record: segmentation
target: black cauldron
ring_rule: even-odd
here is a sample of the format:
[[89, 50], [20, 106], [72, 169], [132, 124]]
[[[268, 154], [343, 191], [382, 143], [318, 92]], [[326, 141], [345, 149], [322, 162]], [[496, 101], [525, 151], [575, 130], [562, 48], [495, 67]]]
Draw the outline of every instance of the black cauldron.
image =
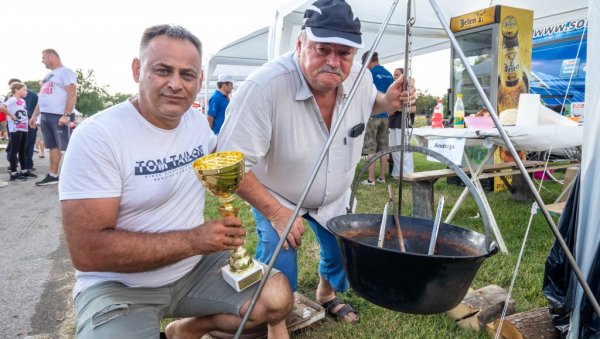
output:
[[433, 314], [447, 311], [458, 305], [465, 295], [484, 259], [497, 252], [495, 248], [490, 252], [486, 249], [486, 240], [482, 234], [450, 224], [441, 223], [438, 235], [434, 256], [427, 255], [434, 220], [400, 216], [400, 221], [406, 252], [400, 252], [398, 240], [392, 215], [388, 217], [385, 240], [383, 248], [376, 247], [382, 215], [370, 214], [350, 214], [333, 218], [327, 222], [327, 227], [336, 237], [340, 246], [350, 285], [359, 295], [373, 303], [392, 310], [409, 313], [424, 314]]
[[327, 222], [327, 227], [336, 237], [341, 249], [350, 285], [359, 295], [377, 305], [397, 311], [419, 314], [433, 314], [447, 311], [458, 305], [465, 295], [484, 259], [496, 253], [498, 248], [492, 238], [489, 218], [480, 195], [470, 179], [461, 168], [442, 155], [426, 148], [409, 145], [397, 145], [374, 154], [357, 173], [352, 185], [349, 213], [353, 210], [354, 194], [365, 171], [382, 156], [395, 152], [411, 151], [421, 153], [436, 159], [452, 169], [463, 182], [473, 197], [481, 215], [485, 235], [453, 225], [444, 223], [440, 224], [434, 255], [427, 255], [434, 220], [403, 216], [399, 217], [406, 252], [400, 252], [395, 224], [392, 216], [388, 216], [385, 241], [383, 248], [378, 248], [377, 243], [381, 222], [382, 214], [351, 214], [335, 217]]

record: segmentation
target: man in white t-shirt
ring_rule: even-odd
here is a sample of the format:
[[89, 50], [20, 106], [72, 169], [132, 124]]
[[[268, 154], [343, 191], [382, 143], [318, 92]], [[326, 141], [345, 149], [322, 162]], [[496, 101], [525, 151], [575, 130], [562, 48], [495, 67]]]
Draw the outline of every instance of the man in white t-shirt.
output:
[[38, 97], [38, 103], [32, 116], [29, 121], [30, 128], [36, 128], [37, 115], [41, 114], [41, 128], [45, 145], [49, 150], [50, 159], [49, 173], [45, 178], [35, 184], [41, 186], [57, 184], [59, 180], [59, 165], [61, 157], [61, 151], [66, 150], [69, 139], [69, 124], [71, 113], [73, 112], [77, 98], [77, 77], [75, 72], [68, 68], [63, 66], [59, 54], [53, 49], [47, 49], [42, 52], [42, 61], [46, 67], [51, 70], [42, 81], [41, 87]]
[[[65, 156], [62, 172], [70, 180], [60, 180], [59, 187], [64, 229], [72, 260], [77, 270], [77, 281], [74, 288], [78, 338], [157, 338], [161, 318], [185, 318], [170, 323], [165, 330], [167, 338], [198, 338], [213, 330], [234, 331], [247, 309], [257, 284], [238, 293], [223, 280], [220, 270], [229, 260], [229, 251], [243, 244], [244, 231], [238, 218], [228, 217], [204, 222], [203, 215], [205, 193], [192, 168], [192, 162], [215, 149], [216, 139], [204, 117], [190, 108], [202, 84], [201, 43], [194, 35], [179, 26], [161, 25], [147, 28], [142, 37], [139, 57], [132, 62], [133, 77], [139, 84], [139, 94], [86, 120], [75, 129]], [[293, 295], [283, 274], [275, 273], [269, 277], [248, 323], [252, 327], [267, 322], [270, 338], [288, 338], [285, 318], [293, 306]]]

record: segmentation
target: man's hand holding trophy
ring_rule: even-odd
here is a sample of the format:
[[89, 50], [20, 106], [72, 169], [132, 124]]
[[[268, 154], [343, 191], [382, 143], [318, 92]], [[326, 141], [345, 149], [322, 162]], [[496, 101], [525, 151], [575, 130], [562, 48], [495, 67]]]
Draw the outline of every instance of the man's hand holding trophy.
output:
[[[234, 195], [240, 184], [245, 173], [244, 166], [244, 157], [243, 153], [235, 151], [225, 151], [206, 155], [194, 161], [193, 166], [196, 174], [203, 185], [210, 193], [218, 198], [221, 205], [219, 209], [222, 216], [232, 216], [237, 217], [238, 212], [238, 208], [233, 207]], [[231, 251], [229, 263], [221, 269], [223, 277], [235, 290], [239, 292], [259, 281], [263, 276], [263, 265], [254, 261], [241, 245], [236, 249]]]

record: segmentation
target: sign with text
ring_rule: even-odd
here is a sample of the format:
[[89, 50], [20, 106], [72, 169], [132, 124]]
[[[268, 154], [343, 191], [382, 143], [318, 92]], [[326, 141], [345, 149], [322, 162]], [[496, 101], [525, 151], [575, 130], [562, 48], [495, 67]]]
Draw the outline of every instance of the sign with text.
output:
[[[465, 145], [465, 138], [446, 138], [442, 139], [436, 139], [428, 141], [428, 149], [432, 151], [436, 152], [444, 156], [450, 160], [450, 161], [459, 166], [461, 165], [463, 152]], [[428, 156], [427, 161], [440, 162], [435, 159]]]
[[450, 23], [450, 27], [453, 32], [458, 32], [469, 29], [486, 25], [497, 22], [497, 17], [499, 16], [500, 6], [492, 7], [451, 18]]
[[577, 117], [579, 116], [583, 116], [584, 114], [585, 103], [583, 102], [572, 102], [571, 105], [571, 113], [572, 115]]

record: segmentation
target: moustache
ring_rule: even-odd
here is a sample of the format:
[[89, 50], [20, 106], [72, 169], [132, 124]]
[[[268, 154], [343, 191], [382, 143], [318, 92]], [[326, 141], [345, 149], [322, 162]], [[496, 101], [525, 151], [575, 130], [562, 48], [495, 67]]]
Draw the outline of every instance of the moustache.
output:
[[340, 68], [334, 68], [327, 65], [324, 65], [318, 69], [318, 73], [331, 73], [335, 74], [339, 76], [342, 76], [342, 72]]

